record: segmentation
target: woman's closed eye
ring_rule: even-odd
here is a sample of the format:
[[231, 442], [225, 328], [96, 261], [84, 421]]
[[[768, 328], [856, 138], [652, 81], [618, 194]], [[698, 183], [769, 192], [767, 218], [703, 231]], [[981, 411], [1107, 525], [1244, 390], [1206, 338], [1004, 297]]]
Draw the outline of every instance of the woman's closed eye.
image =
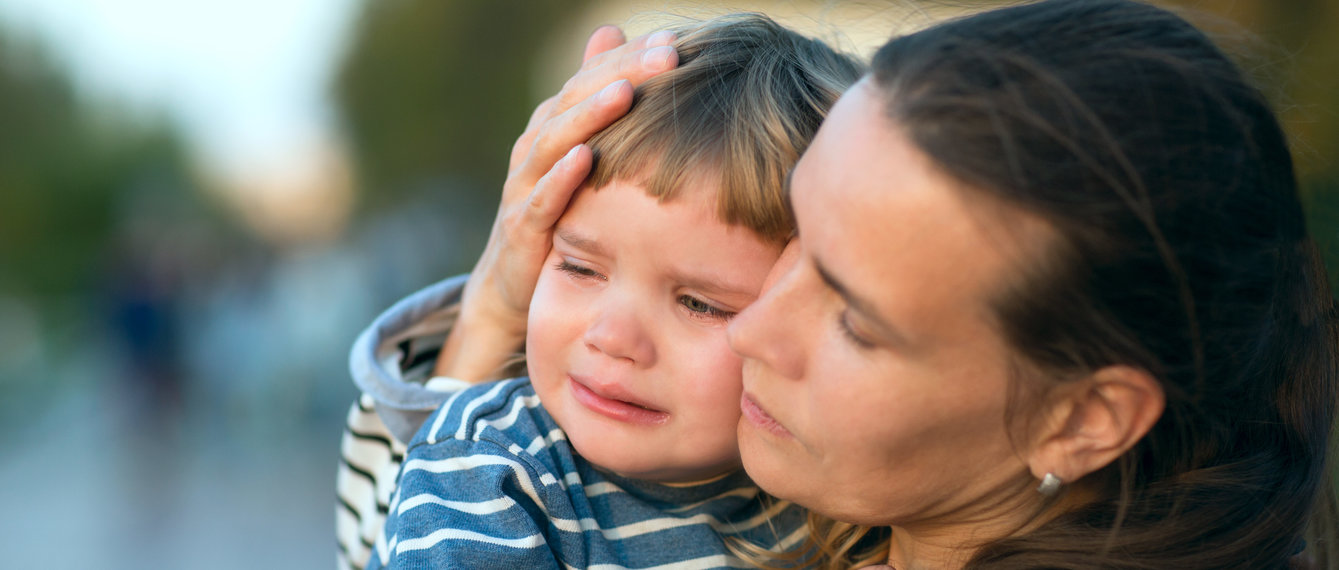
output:
[[864, 349], [872, 349], [876, 344], [855, 330], [855, 327], [851, 324], [849, 315], [844, 311], [838, 315], [837, 323], [838, 327], [847, 339], [859, 348]]
[[690, 295], [685, 294], [678, 297], [678, 303], [685, 308], [696, 317], [715, 320], [728, 320], [734, 316], [737, 312], [721, 309], [707, 302]]

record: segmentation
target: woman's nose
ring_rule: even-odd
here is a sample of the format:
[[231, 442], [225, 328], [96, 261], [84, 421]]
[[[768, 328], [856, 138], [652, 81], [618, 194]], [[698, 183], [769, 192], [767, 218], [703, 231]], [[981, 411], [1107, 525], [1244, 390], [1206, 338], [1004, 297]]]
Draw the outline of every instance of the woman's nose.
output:
[[757, 300], [731, 320], [727, 329], [728, 340], [733, 350], [745, 359], [758, 361], [781, 375], [797, 379], [803, 373], [803, 354], [797, 341], [799, 329], [808, 326], [800, 322], [796, 309], [803, 306], [793, 301], [802, 284], [800, 272], [798, 245], [793, 241], [783, 252], [764, 283], [763, 291]]
[[613, 299], [596, 308], [596, 313], [586, 330], [583, 339], [587, 347], [615, 359], [627, 361], [639, 367], [644, 367], [653, 364], [657, 353], [654, 344], [643, 319], [630, 299]]

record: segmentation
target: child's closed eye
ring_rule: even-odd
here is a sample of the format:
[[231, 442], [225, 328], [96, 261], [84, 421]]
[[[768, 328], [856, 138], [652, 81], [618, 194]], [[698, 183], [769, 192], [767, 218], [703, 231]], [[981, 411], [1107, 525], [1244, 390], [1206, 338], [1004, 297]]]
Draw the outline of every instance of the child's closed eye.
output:
[[593, 269], [573, 262], [567, 259], [563, 259], [554, 265], [555, 269], [568, 274], [574, 277], [606, 280], [606, 277]]
[[678, 303], [689, 311], [694, 317], [715, 320], [728, 320], [734, 316], [737, 312], [720, 309], [707, 302], [687, 294], [678, 296]]

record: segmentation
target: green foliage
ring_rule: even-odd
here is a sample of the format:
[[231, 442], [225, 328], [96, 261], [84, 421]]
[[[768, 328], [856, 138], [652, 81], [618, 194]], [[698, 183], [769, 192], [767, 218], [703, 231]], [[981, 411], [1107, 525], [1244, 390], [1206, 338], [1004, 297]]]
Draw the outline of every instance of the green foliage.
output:
[[1308, 217], [1308, 225], [1310, 232], [1317, 242], [1326, 263], [1332, 292], [1339, 301], [1339, 177], [1327, 181], [1315, 183], [1304, 195]]
[[[419, 192], [446, 179], [466, 182], [452, 187], [476, 188], [494, 197], [504, 179], [511, 143], [523, 128], [535, 103], [532, 62], [548, 32], [563, 29], [565, 15], [580, 12], [585, 1], [485, 0], [379, 0], [368, 3], [336, 84], [336, 96], [358, 169], [365, 208], [404, 203], [406, 193]], [[574, 70], [580, 53], [572, 53]]]
[[[1339, 72], [1339, 33], [1339, 3], [1327, 0], [1299, 0], [1291, 2], [1276, 2], [1268, 0], [1172, 0], [1193, 10], [1229, 19], [1236, 24], [1209, 27], [1213, 36], [1244, 64], [1247, 71], [1273, 100], [1292, 147], [1311, 233], [1322, 248], [1333, 291], [1339, 300], [1339, 159]], [[1203, 18], [1195, 18], [1202, 26]]]
[[1310, 231], [1321, 247], [1328, 271], [1332, 290], [1339, 300], [1339, 160], [1339, 79], [1339, 35], [1333, 32], [1339, 24], [1339, 3], [1311, 0], [1260, 8], [1265, 12], [1261, 32], [1280, 45], [1290, 56], [1277, 62], [1288, 72], [1283, 87], [1288, 95], [1288, 104], [1281, 109], [1281, 116], [1292, 140], [1304, 200], [1307, 205]]
[[0, 140], [0, 269], [0, 289], [27, 299], [45, 300], [86, 293], [96, 285], [118, 222], [119, 205], [127, 192], [161, 178], [184, 179], [178, 142], [168, 129], [160, 125], [144, 126], [80, 100], [71, 83], [32, 45], [0, 33]]

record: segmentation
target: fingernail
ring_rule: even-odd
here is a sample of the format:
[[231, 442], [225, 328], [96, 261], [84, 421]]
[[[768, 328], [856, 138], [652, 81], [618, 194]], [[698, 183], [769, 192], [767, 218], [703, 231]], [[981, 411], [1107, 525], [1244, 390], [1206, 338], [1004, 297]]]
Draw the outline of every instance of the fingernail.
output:
[[607, 104], [613, 101], [623, 84], [629, 83], [626, 79], [621, 79], [614, 82], [602, 89], [597, 96], [597, 101], [601, 104]]
[[571, 163], [578, 152], [582, 145], [579, 144], [571, 149], [570, 148], [569, 152], [559, 161], [565, 166]]
[[645, 68], [664, 68], [670, 57], [675, 54], [674, 48], [669, 46], [661, 46], [649, 50], [642, 56], [642, 63]]
[[667, 45], [673, 42], [677, 38], [673, 32], [667, 30], [663, 30], [655, 33], [648, 38], [647, 45], [650, 46], [660, 46]]

